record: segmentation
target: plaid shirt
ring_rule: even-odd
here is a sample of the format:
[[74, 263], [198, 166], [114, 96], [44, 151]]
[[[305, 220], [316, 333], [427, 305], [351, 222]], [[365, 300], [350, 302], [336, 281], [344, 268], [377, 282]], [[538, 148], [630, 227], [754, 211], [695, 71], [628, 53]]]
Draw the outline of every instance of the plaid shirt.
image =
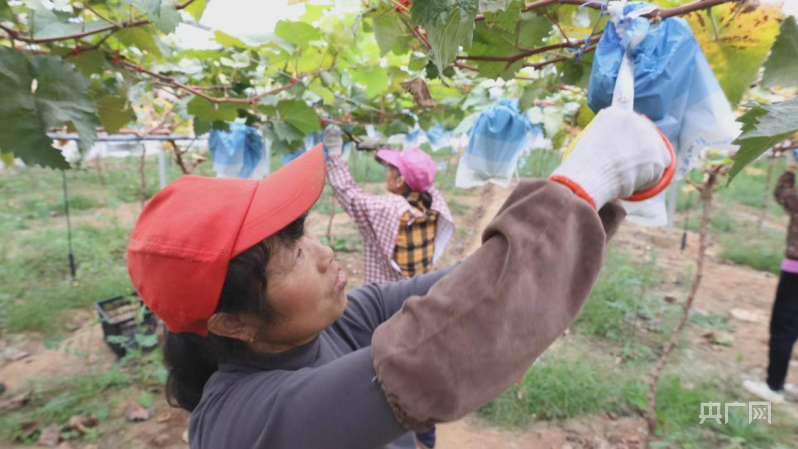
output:
[[[346, 163], [340, 156], [336, 155], [327, 158], [327, 176], [338, 202], [356, 224], [363, 238], [364, 278], [366, 283], [397, 281], [406, 277], [394, 258], [402, 218], [407, 214], [408, 220], [424, 217], [424, 212], [415, 208], [401, 195], [389, 194], [377, 195], [365, 193], [359, 188], [350, 174]], [[449, 208], [440, 193], [433, 187], [429, 191], [433, 198], [431, 210], [437, 212], [434, 241], [434, 253], [432, 257], [433, 264], [440, 258], [454, 233], [454, 223]]]
[[400, 227], [397, 238], [393, 259], [397, 264], [404, 275], [408, 277], [429, 272], [432, 268], [435, 245], [435, 237], [439, 212], [427, 209], [420, 199], [420, 192], [409, 192], [402, 195], [415, 210], [414, 213], [408, 212], [403, 215], [400, 221]]

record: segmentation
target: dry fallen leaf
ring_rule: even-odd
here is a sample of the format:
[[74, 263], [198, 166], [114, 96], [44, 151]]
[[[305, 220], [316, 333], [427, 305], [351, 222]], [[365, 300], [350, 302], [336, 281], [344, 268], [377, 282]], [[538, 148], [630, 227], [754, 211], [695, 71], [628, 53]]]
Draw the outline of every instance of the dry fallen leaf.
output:
[[152, 415], [152, 411], [150, 409], [146, 409], [142, 407], [136, 402], [131, 402], [127, 408], [125, 414], [128, 420], [133, 422], [140, 421], [145, 421], [149, 419]]
[[23, 423], [20, 429], [21, 431], [19, 437], [22, 439], [27, 439], [37, 431], [44, 424], [42, 420], [34, 420], [36, 421], [31, 421]]
[[11, 411], [16, 410], [22, 407], [29, 400], [30, 394], [29, 392], [24, 392], [5, 400], [0, 401], [0, 410], [4, 410]]
[[434, 107], [434, 102], [427, 86], [423, 79], [418, 78], [400, 83], [405, 92], [411, 93], [415, 102], [422, 107], [430, 108]]
[[43, 430], [38, 441], [38, 444], [50, 447], [54, 447], [57, 446], [61, 436], [60, 426], [56, 424], [52, 424]]
[[58, 445], [56, 449], [73, 449], [71, 445], [67, 442], [62, 442], [62, 443]]
[[159, 423], [163, 423], [168, 421], [172, 419], [172, 414], [171, 410], [167, 409], [164, 409], [159, 411], [156, 415], [156, 421]]
[[97, 420], [93, 418], [80, 415], [75, 415], [70, 418], [69, 423], [70, 428], [74, 430], [78, 431], [82, 433], [86, 433], [86, 429], [94, 427], [97, 425]]

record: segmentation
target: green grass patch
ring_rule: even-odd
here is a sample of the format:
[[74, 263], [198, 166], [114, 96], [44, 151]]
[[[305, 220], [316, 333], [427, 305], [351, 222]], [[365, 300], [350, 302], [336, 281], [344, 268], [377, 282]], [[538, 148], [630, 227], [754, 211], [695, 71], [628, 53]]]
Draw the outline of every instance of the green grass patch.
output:
[[648, 290], [657, 282], [655, 272], [656, 258], [652, 256], [646, 264], [632, 264], [627, 256], [616, 250], [610, 250], [601, 273], [573, 327], [578, 332], [583, 335], [601, 337], [617, 341], [630, 336], [634, 331], [636, 319], [655, 319], [662, 302], [648, 294]]
[[541, 420], [562, 419], [590, 414], [600, 411], [629, 412], [623, 397], [632, 393], [625, 390], [634, 384], [618, 381], [617, 377], [611, 370], [571, 354], [549, 351], [525, 374], [521, 387], [521, 399], [517, 397], [516, 387], [513, 387], [483, 408], [479, 413], [491, 423], [501, 426], [521, 427], [527, 424], [532, 418]]
[[725, 236], [720, 239], [721, 245], [721, 250], [720, 257], [738, 264], [749, 266], [757, 270], [769, 272], [775, 274], [779, 274], [781, 265], [784, 255], [784, 242], [783, 237], [778, 238], [771, 232], [764, 232], [759, 236], [743, 236], [739, 235], [729, 236]]

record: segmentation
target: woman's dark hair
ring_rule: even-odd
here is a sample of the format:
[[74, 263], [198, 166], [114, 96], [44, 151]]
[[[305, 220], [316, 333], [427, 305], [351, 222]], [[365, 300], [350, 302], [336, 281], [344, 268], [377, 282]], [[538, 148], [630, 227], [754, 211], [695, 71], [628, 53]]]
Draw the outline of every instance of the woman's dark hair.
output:
[[[167, 331], [164, 346], [164, 363], [169, 373], [166, 388], [167, 401], [173, 406], [192, 411], [199, 404], [205, 384], [222, 362], [247, 350], [246, 344], [239, 340], [220, 336], [210, 333], [205, 337], [191, 333], [172, 333]], [[277, 234], [251, 247], [234, 258], [230, 261], [216, 312], [221, 313], [258, 315], [266, 324], [274, 322], [276, 317], [266, 298], [266, 267], [275, 245], [292, 245], [303, 236], [306, 214], [283, 229]]]
[[[420, 200], [427, 210], [432, 207], [433, 199], [432, 195], [428, 191], [420, 192]], [[384, 163], [387, 169], [392, 170], [398, 175], [401, 175], [399, 169], [393, 165], [386, 163]], [[408, 187], [406, 188], [409, 190], [411, 189]]]

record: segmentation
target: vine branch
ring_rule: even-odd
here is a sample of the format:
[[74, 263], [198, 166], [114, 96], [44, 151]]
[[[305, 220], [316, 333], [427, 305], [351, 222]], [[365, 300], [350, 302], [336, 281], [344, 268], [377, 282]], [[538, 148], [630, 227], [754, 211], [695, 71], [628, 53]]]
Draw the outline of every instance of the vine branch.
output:
[[[0, 24], [0, 28], [8, 34], [9, 38], [30, 44], [39, 44], [50, 43], [68, 40], [81, 39], [93, 35], [108, 32], [111, 34], [122, 29], [138, 27], [152, 23], [150, 20], [135, 20], [131, 19], [130, 21], [118, 24], [113, 24], [95, 29], [74, 34], [47, 38], [34, 38], [32, 34], [29, 36], [24, 35], [10, 27]], [[188, 0], [176, 6], [177, 11], [183, 9], [197, 0]], [[102, 20], [110, 22], [110, 20], [106, 19], [90, 9], [93, 12], [99, 16]]]

